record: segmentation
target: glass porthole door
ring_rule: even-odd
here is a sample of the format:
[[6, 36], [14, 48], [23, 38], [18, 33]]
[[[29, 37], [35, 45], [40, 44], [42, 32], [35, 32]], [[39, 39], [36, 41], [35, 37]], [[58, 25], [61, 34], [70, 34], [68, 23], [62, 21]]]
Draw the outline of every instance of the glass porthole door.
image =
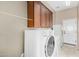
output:
[[55, 45], [54, 37], [52, 35], [48, 40], [45, 46], [45, 53], [46, 57], [51, 57], [53, 53]]

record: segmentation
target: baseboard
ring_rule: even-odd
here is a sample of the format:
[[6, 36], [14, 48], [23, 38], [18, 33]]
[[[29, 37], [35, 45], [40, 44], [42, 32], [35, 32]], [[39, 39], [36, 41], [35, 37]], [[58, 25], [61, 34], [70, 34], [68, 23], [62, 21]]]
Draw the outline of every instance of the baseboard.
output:
[[64, 45], [65, 44], [73, 46], [77, 46], [75, 44], [65, 43], [64, 41]]

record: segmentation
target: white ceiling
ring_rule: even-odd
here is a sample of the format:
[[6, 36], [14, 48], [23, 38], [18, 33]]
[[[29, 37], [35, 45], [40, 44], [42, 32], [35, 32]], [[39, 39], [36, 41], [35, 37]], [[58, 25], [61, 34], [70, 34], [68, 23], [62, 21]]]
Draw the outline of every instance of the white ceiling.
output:
[[66, 6], [66, 2], [64, 1], [47, 1], [47, 2], [55, 11], [59, 11], [70, 8], [78, 6], [79, 1], [78, 3], [78, 1], [72, 1], [70, 2], [70, 6]]

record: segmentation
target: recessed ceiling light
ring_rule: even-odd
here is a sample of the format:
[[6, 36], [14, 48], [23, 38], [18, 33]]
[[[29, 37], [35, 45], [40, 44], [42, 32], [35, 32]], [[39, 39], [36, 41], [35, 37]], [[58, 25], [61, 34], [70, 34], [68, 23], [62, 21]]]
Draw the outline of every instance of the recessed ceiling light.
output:
[[66, 6], [70, 6], [70, 1], [66, 1], [65, 0]]

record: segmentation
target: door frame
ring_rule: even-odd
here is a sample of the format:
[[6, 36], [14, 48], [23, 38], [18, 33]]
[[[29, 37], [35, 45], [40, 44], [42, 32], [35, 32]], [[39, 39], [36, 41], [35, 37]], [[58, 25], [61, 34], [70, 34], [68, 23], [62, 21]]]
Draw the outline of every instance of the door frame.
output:
[[62, 19], [61, 24], [62, 29], [62, 33], [63, 45], [65, 44], [68, 45], [73, 46], [77, 49], [79, 49], [78, 46], [78, 21], [76, 17], [77, 23], [77, 44], [76, 45], [68, 43], [65, 43], [64, 40], [64, 35], [63, 37], [64, 33], [63, 28], [63, 23], [64, 19]]

